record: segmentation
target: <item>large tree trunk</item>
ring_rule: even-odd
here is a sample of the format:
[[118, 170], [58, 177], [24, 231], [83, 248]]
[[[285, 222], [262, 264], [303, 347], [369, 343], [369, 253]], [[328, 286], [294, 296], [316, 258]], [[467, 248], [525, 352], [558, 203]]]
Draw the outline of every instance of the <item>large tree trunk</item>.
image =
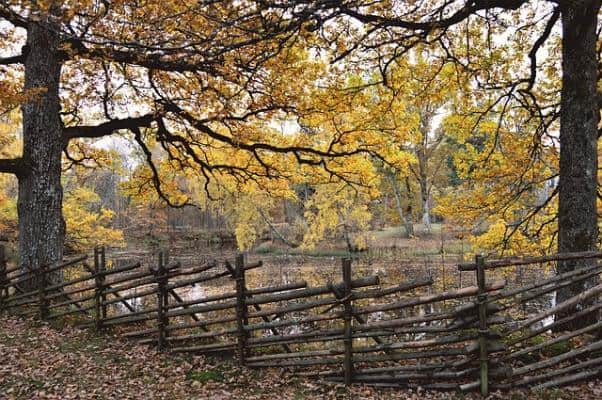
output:
[[33, 96], [22, 106], [23, 124], [23, 157], [27, 165], [27, 173], [19, 179], [18, 213], [19, 225], [19, 250], [21, 267], [34, 269], [53, 263], [62, 258], [65, 235], [65, 225], [62, 212], [61, 159], [64, 143], [60, 113], [59, 87], [61, 63], [58, 50], [60, 41], [55, 29], [48, 29], [52, 25], [42, 21], [28, 25], [24, 89]]
[[[597, 249], [598, 233], [596, 203], [597, 195], [597, 128], [599, 120], [599, 112], [596, 101], [597, 73], [596, 33], [597, 25], [597, 15], [600, 8], [600, 0], [576, 2], [561, 2], [562, 24], [562, 65], [563, 71], [561, 104], [559, 214], [558, 252], [572, 252], [593, 250]], [[557, 291], [557, 302], [559, 303], [593, 285], [596, 281], [589, 281]], [[559, 262], [558, 273], [569, 271], [596, 261]], [[563, 328], [575, 329], [588, 323], [588, 319], [583, 319]]]

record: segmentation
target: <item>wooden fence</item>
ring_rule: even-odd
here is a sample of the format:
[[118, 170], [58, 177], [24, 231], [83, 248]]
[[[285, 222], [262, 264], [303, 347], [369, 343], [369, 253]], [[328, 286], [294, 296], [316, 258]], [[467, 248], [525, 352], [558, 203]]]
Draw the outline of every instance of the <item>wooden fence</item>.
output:
[[[602, 253], [576, 253], [534, 258], [488, 261], [476, 256], [475, 262], [459, 265], [460, 270], [475, 273], [475, 285], [436, 293], [431, 277], [423, 277], [389, 286], [381, 285], [378, 276], [353, 277], [351, 259], [342, 259], [340, 281], [311, 286], [301, 281], [266, 287], [249, 288], [246, 272], [262, 267], [262, 262], [246, 263], [241, 254], [233, 262], [212, 262], [185, 268], [177, 262], [171, 262], [166, 252], [160, 253], [155, 266], [144, 266], [138, 262], [109, 268], [104, 249], [95, 249], [92, 266], [84, 255], [34, 271], [7, 267], [3, 250], [0, 246], [0, 311], [24, 315], [37, 315], [44, 319], [68, 318], [80, 326], [100, 330], [113, 329], [125, 337], [175, 353], [232, 354], [242, 364], [252, 368], [278, 367], [336, 382], [463, 391], [479, 390], [485, 395], [492, 389], [506, 389], [520, 386], [551, 387], [602, 374], [602, 322], [596, 316], [602, 304], [599, 300], [602, 286], [598, 283], [580, 294], [558, 304], [553, 303], [553, 294], [559, 289], [598, 277], [602, 270], [597, 261]], [[588, 260], [581, 269], [514, 287], [508, 286], [504, 280], [488, 279], [487, 274], [495, 275], [496, 271], [529, 266], [535, 269], [560, 260]], [[570, 332], [555, 331], [560, 327], [586, 316], [591, 323]], [[213, 288], [215, 293], [204, 292], [198, 288]]]

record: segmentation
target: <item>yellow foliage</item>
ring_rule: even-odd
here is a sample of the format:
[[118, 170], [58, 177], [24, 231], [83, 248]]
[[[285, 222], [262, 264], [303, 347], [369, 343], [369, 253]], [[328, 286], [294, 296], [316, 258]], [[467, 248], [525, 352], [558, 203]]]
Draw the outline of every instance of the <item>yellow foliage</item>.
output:
[[[5, 231], [10, 236], [16, 236], [16, 222], [17, 218], [16, 201], [16, 177], [6, 174], [0, 174], [0, 230]], [[17, 138], [17, 132], [19, 128], [20, 116], [18, 112], [14, 111], [0, 118], [0, 158], [10, 158], [14, 157], [20, 153], [21, 143]]]
[[367, 233], [372, 216], [368, 207], [372, 199], [370, 193], [343, 183], [334, 183], [330, 184], [319, 185], [310, 200], [305, 206], [305, 217], [307, 221], [308, 228], [303, 240], [303, 247], [312, 248], [325, 239], [333, 240], [338, 237], [343, 237], [346, 241], [349, 250], [355, 249], [363, 249], [367, 248], [368, 238]]
[[514, 130], [504, 127], [498, 128], [497, 122], [487, 121], [479, 124], [476, 132], [472, 129], [475, 125], [474, 119], [454, 115], [446, 119], [445, 126], [459, 143], [459, 148], [453, 155], [453, 162], [460, 184], [447, 190], [439, 197], [436, 212], [447, 217], [455, 224], [472, 230], [474, 234], [471, 239], [474, 252], [502, 255], [547, 253], [554, 247], [557, 227], [556, 215], [557, 203], [555, 179], [558, 169], [558, 149], [552, 141], [533, 142], [533, 135], [522, 133], [529, 128], [524, 125], [521, 130]]
[[63, 212], [67, 228], [66, 246], [71, 249], [77, 251], [86, 251], [96, 246], [103, 246], [120, 247], [125, 245], [122, 231], [110, 227], [114, 215], [113, 211], [98, 206], [100, 199], [98, 195], [91, 189], [85, 187], [81, 187], [69, 192], [65, 193], [63, 208]]

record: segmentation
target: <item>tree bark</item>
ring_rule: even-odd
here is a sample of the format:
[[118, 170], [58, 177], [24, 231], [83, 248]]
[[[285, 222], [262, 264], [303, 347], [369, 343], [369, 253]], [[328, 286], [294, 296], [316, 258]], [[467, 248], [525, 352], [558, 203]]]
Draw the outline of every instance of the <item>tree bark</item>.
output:
[[427, 173], [428, 165], [428, 157], [426, 154], [427, 151], [426, 146], [423, 150], [418, 153], [419, 165], [419, 182], [422, 206], [422, 222], [424, 226], [426, 234], [431, 232], [430, 216], [429, 185], [429, 181]]
[[413, 225], [411, 220], [411, 216], [405, 214], [402, 206], [401, 191], [398, 184], [394, 174], [390, 173], [386, 173], [396, 200], [396, 207], [400, 220], [404, 227], [407, 237], [411, 237], [414, 236], [414, 232]]
[[62, 62], [59, 51], [60, 40], [57, 27], [52, 22], [42, 21], [30, 22], [27, 29], [27, 50], [25, 60], [25, 92], [32, 95], [22, 107], [23, 125], [23, 159], [27, 166], [27, 171], [19, 177], [18, 215], [19, 223], [19, 248], [21, 268], [37, 269], [42, 265], [48, 265], [62, 259], [65, 234], [65, 225], [62, 213], [61, 157], [65, 142], [63, 138], [60, 111], [59, 87]]
[[[596, 100], [597, 76], [597, 60], [596, 43], [597, 15], [600, 8], [600, 0], [577, 2], [561, 1], [562, 33], [562, 83], [560, 127], [560, 159], [558, 252], [570, 252], [597, 250], [598, 233], [596, 201], [597, 197], [597, 128], [599, 120], [599, 112]], [[595, 285], [594, 279], [557, 291], [557, 302], [561, 303]], [[589, 265], [596, 260], [558, 262], [558, 274]], [[562, 329], [577, 329], [590, 323], [592, 318], [583, 318]]]

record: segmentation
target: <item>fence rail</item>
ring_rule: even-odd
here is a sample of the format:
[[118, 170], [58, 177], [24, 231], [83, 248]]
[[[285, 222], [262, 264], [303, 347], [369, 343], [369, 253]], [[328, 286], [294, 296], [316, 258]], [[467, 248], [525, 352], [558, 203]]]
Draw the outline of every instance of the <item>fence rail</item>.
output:
[[[0, 312], [38, 316], [45, 319], [72, 318], [80, 326], [100, 330], [115, 329], [125, 337], [175, 353], [188, 352], [204, 354], [231, 353], [242, 364], [252, 368], [283, 367], [336, 382], [468, 391], [479, 389], [484, 396], [492, 389], [503, 389], [531, 385], [541, 388], [560, 385], [600, 375], [602, 371], [602, 323], [598, 317], [602, 287], [597, 280], [602, 270], [598, 261], [602, 254], [593, 252], [488, 261], [478, 256], [473, 263], [459, 264], [459, 271], [473, 271], [476, 285], [458, 289], [436, 292], [431, 277], [422, 277], [388, 286], [383, 286], [377, 276], [353, 277], [352, 259], [341, 259], [340, 281], [311, 286], [304, 281], [254, 288], [248, 286], [247, 271], [262, 267], [262, 263], [247, 263], [241, 254], [232, 263], [211, 261], [202, 265], [185, 268], [178, 262], [170, 262], [167, 252], [159, 253], [157, 265], [144, 267], [140, 262], [109, 268], [103, 248], [94, 249], [93, 266], [82, 256], [32, 271], [8, 267], [4, 250], [0, 245]], [[488, 279], [487, 274], [499, 269], [567, 260], [586, 260], [581, 268], [517, 287], [509, 287], [504, 280]], [[593, 282], [585, 291], [555, 304], [556, 291], [584, 282]], [[191, 295], [192, 286], [220, 287], [219, 293]], [[569, 331], [559, 329], [584, 318], [591, 322]]]

